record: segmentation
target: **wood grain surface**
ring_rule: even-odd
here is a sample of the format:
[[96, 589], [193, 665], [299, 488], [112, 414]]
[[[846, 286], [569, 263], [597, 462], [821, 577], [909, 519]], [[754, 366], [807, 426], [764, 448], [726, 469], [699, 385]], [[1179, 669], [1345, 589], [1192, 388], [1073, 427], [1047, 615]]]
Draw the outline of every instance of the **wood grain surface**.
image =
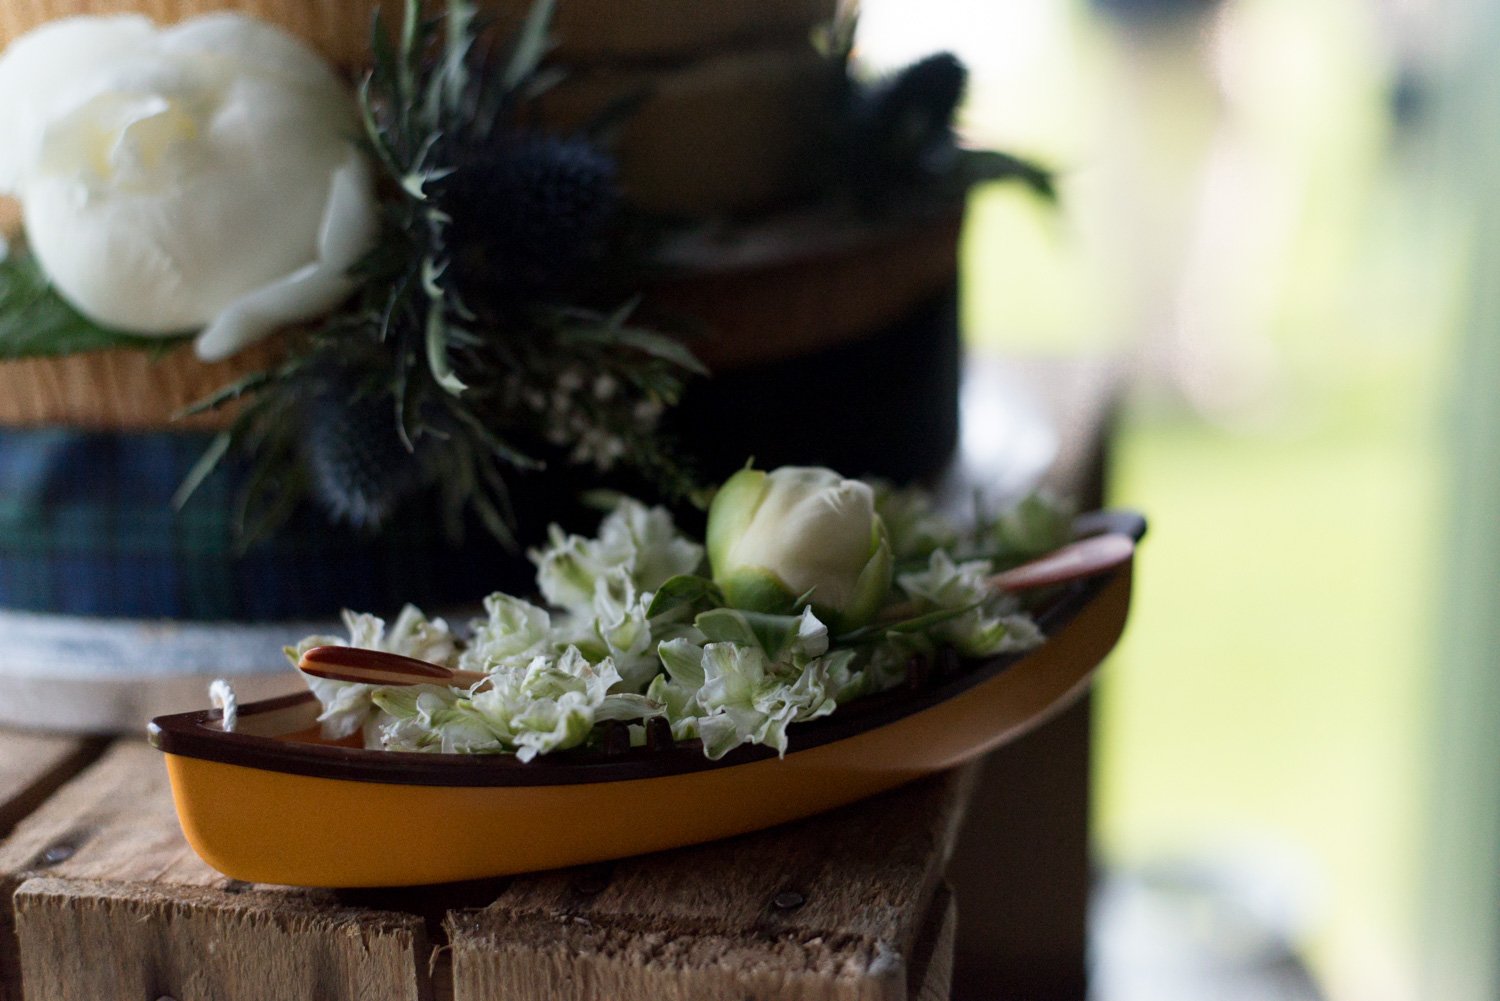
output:
[[0, 838], [8, 833], [18, 821], [40, 805], [53, 790], [75, 775], [101, 752], [104, 745], [100, 741], [64, 736], [0, 731]]
[[27, 880], [13, 896], [26, 1001], [98, 1001], [110, 998], [236, 999], [421, 1001], [428, 996], [424, 971], [426, 946], [420, 923], [412, 916], [349, 908], [316, 908], [269, 893], [248, 893], [227, 901], [222, 891], [43, 877]]
[[142, 742], [122, 741], [19, 824], [0, 848], [0, 999], [25, 1001], [94, 1001], [117, 998], [210, 998], [219, 1001], [341, 1001], [427, 998], [429, 949], [422, 919], [412, 914], [344, 905], [333, 892], [250, 886], [226, 879], [196, 858], [183, 840], [175, 818], [159, 753]]
[[48, 1001], [112, 998], [310, 1001], [445, 1001], [452, 999], [674, 999], [935, 999], [947, 996], [954, 937], [953, 897], [941, 879], [974, 777], [962, 769], [805, 822], [690, 850], [523, 878], [405, 890], [328, 891], [252, 885], [226, 879], [193, 856], [177, 826], [159, 753], [134, 740], [118, 742], [17, 825], [0, 847], [0, 1000]]
[[[84, 768], [102, 750], [100, 743], [68, 737], [0, 731], [0, 838], [9, 833], [23, 818], [42, 805], [53, 792]], [[4, 865], [0, 862], [0, 1001], [19, 1001], [20, 993], [10, 898], [14, 885], [6, 880]]]
[[954, 954], [958, 921], [957, 904], [950, 887], [945, 881], [939, 888], [913, 955], [908, 995], [909, 1001], [949, 1001], [951, 994]]
[[[959, 770], [823, 816], [756, 835], [607, 866], [516, 880], [487, 908], [454, 914], [448, 920], [456, 1001], [478, 1001], [503, 994], [510, 1001], [648, 1001], [713, 998], [902, 1001], [912, 995], [914, 963], [972, 782], [972, 771]], [[925, 968], [914, 986], [930, 978]]]

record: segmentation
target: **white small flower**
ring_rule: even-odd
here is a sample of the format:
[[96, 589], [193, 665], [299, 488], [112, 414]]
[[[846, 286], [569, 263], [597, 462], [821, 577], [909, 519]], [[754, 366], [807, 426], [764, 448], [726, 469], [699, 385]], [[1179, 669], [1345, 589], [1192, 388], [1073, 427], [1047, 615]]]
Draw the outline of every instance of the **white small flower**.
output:
[[[342, 617], [348, 633], [347, 640], [335, 636], [313, 635], [284, 650], [294, 665], [306, 651], [316, 646], [343, 645], [394, 653], [451, 667], [457, 658], [457, 646], [449, 626], [442, 618], [429, 619], [414, 606], [406, 605], [388, 629], [384, 620], [372, 615], [345, 610]], [[304, 674], [304, 680], [323, 706], [319, 718], [323, 735], [330, 739], [341, 739], [358, 731], [370, 721], [375, 709], [372, 698], [377, 686], [318, 678]]]
[[0, 57], [0, 192], [20, 199], [29, 244], [55, 288], [75, 307], [101, 324], [150, 336], [201, 330], [196, 349], [204, 359], [224, 358], [282, 326], [315, 318], [337, 305], [353, 288], [347, 272], [373, 243], [377, 224], [369, 165], [351, 141], [357, 121], [349, 90], [309, 47], [268, 24], [226, 12], [159, 29], [142, 16], [80, 17], [52, 22], [17, 40]]
[[993, 569], [989, 561], [979, 560], [956, 563], [944, 549], [931, 553], [926, 570], [901, 574], [897, 582], [909, 596], [930, 610], [968, 609], [956, 617], [936, 624], [929, 632], [933, 640], [951, 645], [964, 655], [977, 657], [1032, 648], [1042, 642], [1043, 636], [1031, 618], [1021, 611], [1015, 597], [994, 591], [987, 581]]

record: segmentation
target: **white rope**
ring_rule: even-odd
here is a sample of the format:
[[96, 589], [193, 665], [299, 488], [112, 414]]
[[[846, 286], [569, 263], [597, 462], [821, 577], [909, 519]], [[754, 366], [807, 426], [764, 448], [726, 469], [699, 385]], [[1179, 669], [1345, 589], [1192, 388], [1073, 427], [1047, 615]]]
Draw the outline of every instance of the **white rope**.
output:
[[209, 697], [212, 705], [222, 711], [222, 718], [221, 729], [225, 732], [234, 732], [237, 721], [237, 698], [231, 684], [226, 679], [216, 679], [209, 686]]

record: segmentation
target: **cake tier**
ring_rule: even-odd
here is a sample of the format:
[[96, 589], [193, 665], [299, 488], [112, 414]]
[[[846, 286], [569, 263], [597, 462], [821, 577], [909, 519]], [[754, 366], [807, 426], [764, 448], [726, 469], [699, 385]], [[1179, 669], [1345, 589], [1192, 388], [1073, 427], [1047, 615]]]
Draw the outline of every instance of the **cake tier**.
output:
[[542, 116], [549, 127], [567, 132], [581, 127], [617, 104], [630, 103], [632, 108], [620, 125], [617, 144], [622, 188], [634, 204], [648, 211], [692, 218], [762, 212], [807, 194], [814, 181], [808, 169], [816, 142], [830, 132], [837, 67], [806, 45], [733, 50], [678, 65], [615, 64], [577, 70], [540, 100]]
[[[573, 130], [623, 99], [636, 105], [618, 140], [622, 184], [635, 203], [651, 211], [691, 217], [759, 211], [785, 203], [806, 189], [806, 146], [829, 130], [827, 112], [837, 69], [814, 52], [808, 39], [814, 29], [835, 17], [839, 0], [558, 0], [552, 33], [557, 45], [548, 58], [565, 73], [542, 104], [541, 126], [556, 130]], [[308, 41], [351, 75], [368, 67], [371, 17], [378, 6], [389, 24], [400, 17], [401, 4], [360, 0], [8, 0], [0, 5], [0, 49], [21, 34], [51, 20], [75, 14], [142, 13], [163, 24], [214, 11], [237, 10], [265, 19]], [[516, 27], [529, 9], [532, 0], [483, 0], [480, 5], [503, 32]]]
[[[849, 226], [814, 213], [786, 217], [754, 227], [707, 232], [669, 247], [662, 274], [649, 287], [644, 311], [664, 329], [690, 328], [700, 333], [689, 345], [714, 374], [796, 357], [859, 339], [935, 296], [953, 280], [960, 218], [957, 214], [901, 225]], [[281, 344], [274, 340], [246, 350], [224, 362], [204, 364], [184, 345], [160, 355], [129, 349], [0, 363], [0, 428], [62, 427], [124, 431], [221, 429], [232, 419], [232, 409], [181, 419], [180, 412], [233, 380], [265, 369], [281, 358]]]
[[499, 585], [526, 579], [503, 573], [506, 557], [479, 532], [462, 550], [445, 540], [434, 504], [404, 510], [391, 529], [376, 536], [330, 525], [318, 510], [300, 510], [271, 538], [242, 552], [236, 531], [237, 494], [246, 472], [227, 466], [209, 478], [181, 511], [173, 510], [173, 494], [212, 440], [208, 434], [165, 432], [135, 433], [39, 429], [0, 431], [0, 608], [109, 617], [250, 621], [329, 617], [343, 607], [395, 610], [406, 599], [440, 606], [472, 599]]
[[[773, 41], [805, 42], [811, 29], [834, 18], [839, 0], [558, 0], [554, 22], [557, 57], [570, 62], [686, 58], [735, 46]], [[83, 14], [141, 13], [162, 24], [217, 11], [239, 11], [275, 23], [312, 43], [335, 63], [350, 69], [367, 64], [371, 22], [377, 7], [388, 25], [399, 20], [403, 4], [396, 0], [98, 0], [6, 0], [0, 7], [0, 48], [22, 34], [54, 19]], [[532, 0], [480, 0], [479, 6], [506, 31], [518, 25], [530, 9]]]

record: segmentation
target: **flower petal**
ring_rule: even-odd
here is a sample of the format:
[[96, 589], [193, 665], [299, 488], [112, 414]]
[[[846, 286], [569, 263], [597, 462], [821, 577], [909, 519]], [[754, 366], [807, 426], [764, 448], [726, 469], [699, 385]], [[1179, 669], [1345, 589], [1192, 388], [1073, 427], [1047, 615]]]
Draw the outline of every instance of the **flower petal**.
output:
[[327, 205], [320, 228], [317, 259], [285, 277], [247, 293], [218, 314], [196, 341], [197, 356], [206, 361], [220, 360], [265, 337], [282, 326], [312, 319], [337, 305], [353, 289], [349, 271], [372, 244], [377, 228], [370, 173], [362, 156], [351, 148], [349, 157], [332, 175]]

